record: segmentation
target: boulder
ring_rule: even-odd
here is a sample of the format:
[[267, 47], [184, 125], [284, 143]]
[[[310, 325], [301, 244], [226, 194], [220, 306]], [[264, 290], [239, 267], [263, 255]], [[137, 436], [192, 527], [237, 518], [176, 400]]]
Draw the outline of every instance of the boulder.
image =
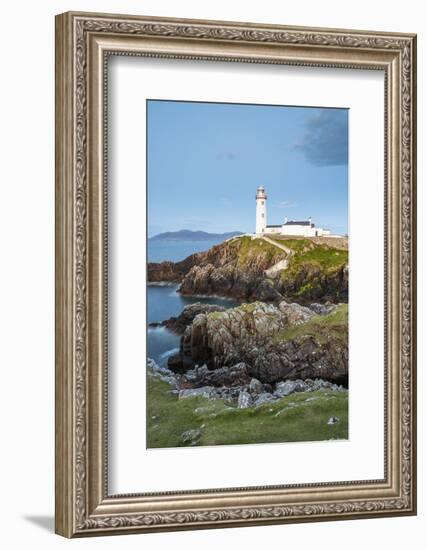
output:
[[176, 387], [177, 387], [177, 379], [173, 372], [167, 368], [161, 367], [152, 359], [148, 357], [147, 362], [147, 371], [148, 375], [166, 382]]
[[269, 302], [277, 302], [283, 299], [283, 297], [274, 286], [272, 282], [268, 279], [263, 279], [260, 283], [256, 288], [255, 293], [257, 300]]
[[169, 357], [167, 362], [168, 368], [169, 369], [175, 373], [184, 373], [187, 369], [185, 365], [184, 366], [183, 358], [181, 354], [176, 354]]
[[181, 389], [178, 395], [179, 399], [184, 399], [194, 397], [202, 397], [210, 399], [217, 397], [215, 388], [209, 386], [205, 386], [199, 388]]
[[229, 387], [238, 386], [242, 386], [250, 382], [250, 377], [245, 363], [239, 363], [229, 367], [225, 366], [211, 371], [206, 365], [200, 367], [196, 365], [194, 369], [187, 371], [183, 376], [182, 381], [191, 383], [194, 386], [210, 385], [218, 387], [225, 386]]
[[181, 440], [183, 444], [184, 445], [189, 446], [193, 446], [198, 444], [200, 440], [202, 433], [203, 432], [199, 429], [191, 429], [186, 431], [181, 434]]
[[259, 395], [259, 394], [263, 393], [264, 387], [264, 386], [260, 381], [255, 378], [252, 378], [249, 384], [249, 393], [253, 396]]
[[289, 380], [277, 383], [273, 394], [280, 398], [283, 397], [287, 396], [293, 393], [294, 393], [295, 389], [297, 385], [296, 381]]
[[253, 400], [250, 394], [245, 390], [244, 390], [239, 393], [238, 400], [238, 408], [241, 409], [250, 407], [253, 403]]
[[312, 311], [319, 315], [326, 315], [332, 312], [336, 309], [336, 305], [335, 304], [331, 304], [311, 303], [309, 307]]
[[274, 395], [270, 393], [264, 392], [255, 397], [254, 406], [259, 406], [269, 402], [275, 401], [277, 399]]
[[315, 315], [315, 312], [310, 309], [310, 308], [302, 306], [296, 303], [287, 303], [285, 300], [279, 303], [278, 307], [284, 319], [284, 322], [288, 325], [296, 325], [307, 322], [309, 319]]

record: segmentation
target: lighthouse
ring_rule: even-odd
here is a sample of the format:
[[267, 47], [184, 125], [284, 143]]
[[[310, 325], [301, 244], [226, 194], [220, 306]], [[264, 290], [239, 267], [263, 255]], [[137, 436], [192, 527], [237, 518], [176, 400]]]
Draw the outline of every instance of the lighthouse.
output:
[[263, 234], [267, 224], [267, 205], [266, 207], [267, 196], [265, 190], [263, 186], [259, 186], [257, 189], [256, 200], [256, 234]]
[[335, 237], [339, 235], [331, 235], [330, 231], [316, 226], [312, 221], [311, 216], [307, 219], [298, 221], [294, 220], [289, 220], [286, 216], [284, 222], [277, 225], [267, 225], [267, 196], [264, 186], [258, 186], [256, 196], [256, 235], [260, 236], [265, 235], [295, 236], [310, 237], [321, 237], [326, 236]]

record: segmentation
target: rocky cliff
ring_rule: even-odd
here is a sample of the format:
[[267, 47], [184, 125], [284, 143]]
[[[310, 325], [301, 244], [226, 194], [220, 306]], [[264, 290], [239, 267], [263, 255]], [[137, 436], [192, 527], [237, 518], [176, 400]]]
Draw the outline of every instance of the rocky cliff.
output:
[[285, 298], [304, 304], [314, 301], [346, 302], [348, 298], [348, 251], [331, 245], [308, 239], [288, 239], [283, 241], [290, 253], [260, 238], [254, 239], [245, 236], [233, 239], [213, 247], [208, 251], [195, 254], [180, 262], [149, 263], [148, 268], [148, 282], [168, 281], [181, 283], [179, 291], [183, 294], [218, 295], [231, 297], [244, 301], [258, 300], [278, 303]]
[[179, 355], [171, 358], [169, 367], [177, 372], [185, 373], [195, 365], [205, 365], [212, 370], [226, 367], [230, 368], [239, 363], [245, 363], [248, 374], [266, 384], [273, 384], [282, 380], [314, 379], [320, 378], [334, 382], [346, 384], [348, 376], [348, 309], [346, 304], [332, 305], [313, 304], [309, 307], [283, 301], [277, 305], [255, 302], [224, 311], [197, 314], [186, 328], [181, 339], [181, 350]]

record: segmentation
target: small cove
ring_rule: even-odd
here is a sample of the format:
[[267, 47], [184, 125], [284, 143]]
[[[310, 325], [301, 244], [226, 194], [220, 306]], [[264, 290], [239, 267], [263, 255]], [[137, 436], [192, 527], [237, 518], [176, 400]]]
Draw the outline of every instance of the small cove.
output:
[[[147, 287], [147, 318], [148, 324], [161, 322], [170, 318], [178, 316], [186, 305], [197, 303], [213, 304], [228, 308], [236, 307], [239, 303], [238, 301], [214, 296], [184, 296], [177, 292], [179, 284], [167, 285], [158, 285], [152, 284]], [[155, 362], [161, 366], [166, 366], [168, 357], [178, 352], [180, 343], [180, 336], [171, 331], [165, 327], [152, 327], [148, 326], [147, 333], [148, 354]]]

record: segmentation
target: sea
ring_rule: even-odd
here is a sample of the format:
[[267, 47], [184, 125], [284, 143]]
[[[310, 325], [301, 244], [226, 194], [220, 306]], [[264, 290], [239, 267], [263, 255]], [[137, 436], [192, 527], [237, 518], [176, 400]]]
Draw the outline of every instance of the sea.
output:
[[[160, 322], [179, 315], [185, 306], [198, 302], [218, 305], [229, 308], [239, 305], [237, 301], [225, 298], [206, 296], [184, 296], [178, 293], [179, 284], [160, 284], [148, 284], [147, 291], [148, 323]], [[148, 262], [170, 261], [177, 262], [194, 253], [207, 250], [219, 241], [148, 241]], [[179, 352], [180, 336], [165, 327], [148, 327], [147, 333], [148, 355], [160, 366], [165, 367], [170, 356]]]
[[148, 239], [148, 262], [155, 262], [170, 261], [177, 262], [184, 259], [194, 253], [207, 250], [222, 241], [214, 240], [193, 241], [175, 240], [154, 240]]

